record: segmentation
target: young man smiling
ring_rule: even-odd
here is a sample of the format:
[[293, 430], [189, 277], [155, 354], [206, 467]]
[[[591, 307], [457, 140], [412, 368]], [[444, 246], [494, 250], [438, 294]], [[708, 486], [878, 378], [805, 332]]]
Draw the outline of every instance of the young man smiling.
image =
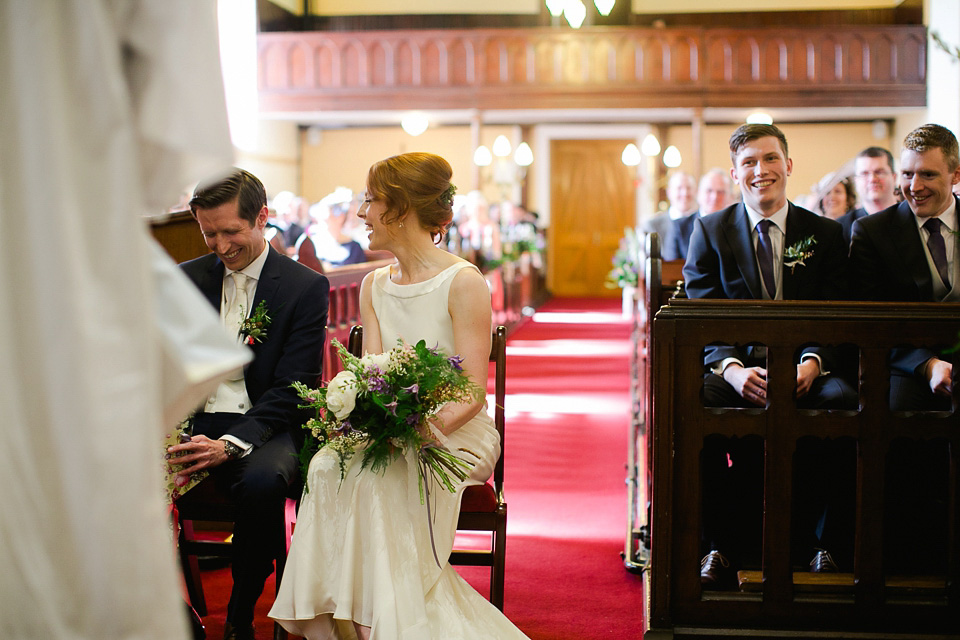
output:
[[[851, 258], [856, 293], [865, 300], [921, 302], [960, 302], [960, 280], [958, 199], [951, 190], [960, 182], [960, 152], [955, 134], [941, 125], [927, 123], [908, 134], [903, 143], [898, 180], [905, 201], [853, 223]], [[916, 422], [916, 437], [901, 438], [893, 442], [887, 461], [885, 488], [884, 567], [889, 573], [945, 573], [947, 557], [949, 481], [949, 450], [945, 441], [925, 438], [923, 420]], [[946, 355], [935, 344], [892, 349], [888, 359], [890, 367], [890, 408], [894, 411], [950, 411], [958, 367], [958, 354]]]
[[[743, 201], [696, 219], [683, 272], [687, 297], [768, 300], [826, 300], [847, 297], [847, 252], [840, 224], [790, 203], [786, 196], [787, 180], [793, 169], [785, 135], [776, 126], [749, 124], [738, 127], [729, 140], [732, 179], [739, 185]], [[762, 522], [763, 444], [759, 439], [709, 438], [705, 440], [702, 459], [703, 513], [703, 548], [707, 553], [701, 564], [702, 588], [719, 588], [729, 582], [734, 564], [758, 563]], [[815, 476], [816, 483], [805, 483], [796, 489], [793, 543], [795, 564], [805, 564], [813, 554], [812, 571], [837, 571], [836, 565], [823, 546], [841, 546], [844, 556], [852, 556], [852, 533], [844, 526], [816, 526], [826, 513], [851, 514], [854, 489], [849, 480], [835, 478], [833, 473], [853, 470], [850, 448], [816, 441], [798, 452], [798, 468], [819, 468], [825, 456], [839, 461]], [[767, 406], [766, 348], [762, 346], [712, 346], [704, 347], [704, 402], [706, 406], [747, 408]], [[798, 357], [796, 384], [797, 405], [809, 409], [853, 409], [859, 401], [853, 388], [839, 376], [830, 373], [842, 364], [857, 369], [831, 349], [809, 348]], [[803, 253], [803, 264], [785, 268], [785, 254]], [[835, 480], [835, 492], [823, 491]]]

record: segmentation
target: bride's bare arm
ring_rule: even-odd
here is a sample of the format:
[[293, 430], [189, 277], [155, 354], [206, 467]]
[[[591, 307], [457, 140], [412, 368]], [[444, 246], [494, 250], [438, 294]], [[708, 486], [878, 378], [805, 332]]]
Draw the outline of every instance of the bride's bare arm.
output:
[[374, 272], [370, 272], [363, 278], [360, 289], [360, 314], [363, 327], [363, 353], [383, 353], [379, 323], [373, 308], [372, 299], [372, 291], [374, 276]]
[[[448, 300], [448, 310], [452, 319], [456, 353], [463, 358], [462, 365], [465, 373], [482, 389], [486, 389], [489, 357], [491, 346], [491, 308], [489, 288], [483, 276], [473, 269], [463, 269], [454, 277]], [[468, 404], [448, 404], [441, 409], [434, 420], [435, 426], [447, 436], [474, 417], [483, 407], [483, 398]]]

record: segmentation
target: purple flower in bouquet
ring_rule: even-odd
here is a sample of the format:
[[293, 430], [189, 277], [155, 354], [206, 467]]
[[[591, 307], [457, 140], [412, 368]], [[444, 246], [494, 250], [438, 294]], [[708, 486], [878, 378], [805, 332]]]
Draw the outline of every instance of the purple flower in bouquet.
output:
[[301, 455], [301, 464], [305, 471], [315, 452], [328, 445], [339, 455], [341, 478], [345, 476], [350, 460], [356, 451], [362, 449], [360, 470], [368, 468], [381, 474], [393, 461], [411, 451], [417, 454], [422, 498], [426, 476], [430, 476], [450, 491], [455, 491], [457, 482], [464, 480], [474, 463], [464, 460], [437, 443], [436, 426], [431, 423], [442, 406], [448, 403], [468, 403], [482, 400], [486, 393], [463, 372], [462, 359], [459, 355], [448, 356], [437, 348], [428, 348], [423, 340], [412, 346], [399, 341], [397, 346], [384, 353], [355, 357], [335, 340], [344, 370], [325, 388], [314, 390], [298, 383], [294, 385], [302, 401], [301, 408], [313, 408], [317, 416], [305, 425], [310, 433]]

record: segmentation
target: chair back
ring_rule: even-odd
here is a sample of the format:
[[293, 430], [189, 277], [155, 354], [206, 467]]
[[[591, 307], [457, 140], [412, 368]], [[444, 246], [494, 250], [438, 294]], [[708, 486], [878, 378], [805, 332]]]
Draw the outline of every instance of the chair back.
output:
[[306, 233], [302, 233], [297, 241], [295, 251], [298, 262], [320, 273], [324, 273], [322, 264], [318, 258], [316, 252], [315, 244]]

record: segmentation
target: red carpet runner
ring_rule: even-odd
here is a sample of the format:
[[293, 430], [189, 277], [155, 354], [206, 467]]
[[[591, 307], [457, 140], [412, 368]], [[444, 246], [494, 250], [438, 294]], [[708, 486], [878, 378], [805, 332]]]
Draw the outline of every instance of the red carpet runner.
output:
[[[546, 304], [511, 335], [507, 349], [507, 410], [505, 491], [509, 508], [505, 597], [505, 614], [534, 640], [634, 639], [642, 636], [642, 590], [640, 577], [627, 573], [620, 558], [626, 529], [626, 461], [630, 407], [629, 378], [630, 326], [620, 318], [620, 300], [558, 299]], [[230, 581], [228, 568], [204, 573], [204, 585], [211, 614], [204, 619], [210, 639], [220, 640]], [[257, 611], [258, 637], [269, 638], [273, 628], [265, 616], [272, 600], [272, 579]], [[480, 568], [458, 569], [485, 596], [487, 592], [488, 571]]]

